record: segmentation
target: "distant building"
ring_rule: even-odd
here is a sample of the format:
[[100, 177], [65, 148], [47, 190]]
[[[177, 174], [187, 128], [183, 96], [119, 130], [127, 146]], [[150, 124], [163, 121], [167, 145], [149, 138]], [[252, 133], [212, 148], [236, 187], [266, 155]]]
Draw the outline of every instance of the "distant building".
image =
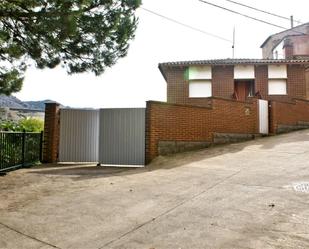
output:
[[288, 30], [269, 36], [264, 42], [261, 46], [262, 49], [263, 59], [309, 59], [309, 23], [304, 24], [300, 25]]
[[28, 118], [34, 118], [44, 120], [44, 110], [29, 109], [21, 108], [20, 108], [1, 107], [0, 108], [0, 121], [2, 120], [6, 120], [17, 121], [21, 119]]

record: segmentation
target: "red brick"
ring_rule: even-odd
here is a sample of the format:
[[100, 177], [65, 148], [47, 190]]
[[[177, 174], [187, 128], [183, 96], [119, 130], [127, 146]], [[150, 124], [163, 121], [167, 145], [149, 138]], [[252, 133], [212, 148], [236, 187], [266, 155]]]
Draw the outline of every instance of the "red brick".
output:
[[58, 156], [59, 145], [60, 125], [60, 117], [59, 104], [57, 103], [46, 103], [45, 110], [44, 134], [43, 151], [43, 162], [46, 163], [53, 163], [57, 162]]
[[[214, 132], [220, 133], [231, 133], [254, 134], [258, 132], [257, 102], [255, 99], [250, 103], [231, 100], [227, 100], [216, 98], [209, 98], [208, 101], [211, 102], [211, 107], [201, 107], [150, 101], [147, 102], [146, 117], [146, 161], [149, 162], [158, 155], [158, 141], [207, 141], [212, 142]], [[250, 108], [250, 114], [246, 116], [245, 109]]]

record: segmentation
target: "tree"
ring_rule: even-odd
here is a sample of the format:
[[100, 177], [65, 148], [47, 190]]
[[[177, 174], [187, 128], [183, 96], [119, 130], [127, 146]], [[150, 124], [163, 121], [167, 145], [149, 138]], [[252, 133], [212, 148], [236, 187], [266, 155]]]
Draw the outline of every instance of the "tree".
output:
[[0, 0], [0, 92], [8, 95], [21, 89], [25, 70], [31, 61], [39, 68], [53, 68], [60, 64], [65, 68], [69, 74], [87, 72], [92, 72], [96, 75], [102, 74], [105, 68], [113, 65], [120, 58], [127, 54], [130, 40], [134, 38], [137, 22], [135, 11], [141, 4], [140, 0]]

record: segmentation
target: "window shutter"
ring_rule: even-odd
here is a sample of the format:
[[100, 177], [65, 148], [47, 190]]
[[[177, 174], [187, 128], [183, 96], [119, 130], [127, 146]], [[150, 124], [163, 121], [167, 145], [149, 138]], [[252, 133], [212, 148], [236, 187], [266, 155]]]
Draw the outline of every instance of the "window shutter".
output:
[[268, 68], [268, 78], [271, 79], [286, 79], [287, 77], [287, 66], [285, 65], [269, 65]]
[[255, 78], [255, 74], [254, 67], [253, 65], [236, 65], [234, 68], [234, 79], [253, 79]]
[[268, 94], [271, 95], [286, 95], [287, 93], [287, 88], [286, 79], [270, 79], [268, 83]]
[[212, 77], [212, 75], [211, 66], [191, 66], [193, 67], [189, 67], [189, 80], [196, 80], [211, 79]]
[[211, 81], [209, 80], [204, 80], [202, 81], [194, 81], [189, 83], [189, 97], [193, 98], [204, 97], [211, 97], [212, 95], [212, 90]]

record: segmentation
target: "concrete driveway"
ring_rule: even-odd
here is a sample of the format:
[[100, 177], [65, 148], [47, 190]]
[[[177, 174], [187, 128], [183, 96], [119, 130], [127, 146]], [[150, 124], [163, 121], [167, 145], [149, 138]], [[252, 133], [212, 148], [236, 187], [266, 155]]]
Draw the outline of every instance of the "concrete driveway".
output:
[[213, 148], [191, 153], [159, 158], [145, 169], [117, 169], [89, 166], [43, 166], [15, 171], [0, 179], [0, 248], [19, 249], [41, 249], [60, 248], [64, 249], [137, 248], [155, 249], [168, 248], [309, 248], [309, 129], [275, 137], [262, 138], [254, 141]]

